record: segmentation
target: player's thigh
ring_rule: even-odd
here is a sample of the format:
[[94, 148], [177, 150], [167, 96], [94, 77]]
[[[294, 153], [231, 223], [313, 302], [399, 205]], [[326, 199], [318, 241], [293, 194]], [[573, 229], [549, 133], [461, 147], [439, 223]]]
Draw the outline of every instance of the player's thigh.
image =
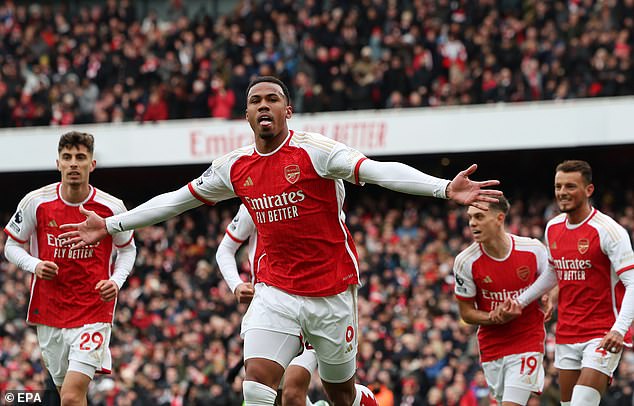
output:
[[484, 373], [485, 379], [491, 391], [492, 396], [500, 403], [504, 392], [504, 358], [498, 359], [482, 363], [482, 368]]
[[[322, 382], [324, 389], [333, 403], [337, 405], [352, 404], [355, 398], [356, 392], [355, 383], [355, 379], [354, 375], [347, 380], [343, 382], [336, 383], [327, 381], [322, 378]], [[321, 369], [321, 363], [320, 366]]]
[[290, 394], [298, 398], [304, 399], [307, 395], [312, 375], [310, 371], [303, 367], [296, 364], [291, 363], [286, 369], [284, 373], [283, 393]]
[[567, 402], [571, 401], [573, 389], [580, 375], [581, 370], [576, 370], [558, 369], [559, 373], [558, 380], [560, 388], [560, 394], [562, 402]]
[[[86, 397], [89, 385], [92, 379], [86, 372], [86, 370], [84, 369], [84, 373], [76, 370], [69, 370], [66, 375], [62, 386], [60, 395], [61, 395], [63, 401], [67, 402], [72, 401], [73, 403], [77, 402], [81, 403]], [[94, 376], [94, 367], [89, 366], [84, 364], [83, 368], [92, 369], [92, 373]], [[81, 366], [77, 369], [82, 368]]]
[[[590, 370], [584, 374], [584, 370], [589, 369], [597, 371], [601, 374], [605, 375], [605, 383], [607, 386], [608, 379], [611, 378], [619, 363], [622, 353], [622, 351], [615, 353], [607, 351], [598, 347], [602, 339], [600, 337], [586, 342], [583, 347], [582, 368], [580, 379], [587, 375], [589, 380], [592, 375]], [[597, 380], [601, 377], [597, 375]]]
[[315, 349], [320, 366], [322, 372], [322, 363], [333, 365], [345, 364], [356, 357], [358, 341], [357, 336], [357, 299], [356, 286], [351, 285], [346, 291], [334, 296], [314, 298], [306, 298], [300, 314], [304, 336]]
[[249, 329], [244, 335], [244, 354], [246, 374], [246, 379], [255, 381], [266, 385], [272, 388], [277, 388], [284, 372], [284, 370], [295, 356], [299, 353], [301, 346], [300, 340], [298, 336], [291, 335], [268, 330], [254, 329]]
[[[87, 324], [79, 328], [69, 329], [64, 329], [64, 340], [69, 347], [69, 370], [73, 370], [90, 376], [90, 371], [86, 366], [94, 367], [95, 371], [101, 371], [109, 373], [111, 364], [110, 353], [108, 348], [111, 334], [112, 326], [108, 323], [94, 323]], [[92, 379], [94, 375], [94, 371], [90, 377]]]
[[244, 336], [244, 345], [243, 354], [245, 361], [256, 358], [261, 358], [277, 362], [282, 368], [286, 368], [290, 363], [292, 359], [296, 357], [301, 350], [301, 343], [298, 336], [268, 330], [256, 329], [251, 329], [246, 332]]
[[246, 333], [250, 330], [254, 329], [259, 330], [267, 330], [292, 335], [299, 337], [301, 333], [301, 328], [299, 318], [299, 309], [301, 305], [301, 298], [295, 295], [289, 294], [271, 286], [261, 283], [257, 283], [255, 289], [255, 295], [249, 307], [242, 320], [241, 335], [244, 339]]
[[573, 389], [579, 376], [582, 367], [583, 353], [583, 344], [556, 344], [555, 349], [555, 358], [554, 365], [559, 371], [559, 382], [561, 397], [561, 401], [570, 401]]
[[38, 340], [43, 361], [55, 384], [58, 388], [62, 386], [68, 368], [69, 354], [70, 347], [64, 342], [62, 329], [38, 324], [36, 327]]

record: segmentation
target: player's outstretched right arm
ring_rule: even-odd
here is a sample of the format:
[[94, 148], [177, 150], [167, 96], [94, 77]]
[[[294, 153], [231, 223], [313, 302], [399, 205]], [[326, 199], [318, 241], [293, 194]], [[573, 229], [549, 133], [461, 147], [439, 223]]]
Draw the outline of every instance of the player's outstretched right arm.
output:
[[59, 227], [64, 230], [73, 230], [61, 234], [60, 238], [64, 239], [63, 245], [70, 245], [75, 249], [98, 242], [104, 238], [108, 233], [112, 234], [123, 231], [136, 229], [163, 221], [203, 204], [195, 198], [186, 186], [175, 191], [156, 196], [145, 203], [129, 211], [105, 219], [93, 212], [80, 207], [80, 211], [88, 217], [83, 223], [66, 224]]
[[498, 185], [499, 181], [495, 180], [481, 181], [474, 181], [468, 178], [478, 168], [475, 164], [457, 174], [451, 181], [434, 177], [426, 174], [404, 164], [396, 162], [381, 162], [367, 159], [361, 163], [358, 172], [359, 181], [376, 184], [389, 189], [409, 194], [431, 196], [450, 199], [464, 205], [470, 205], [483, 210], [488, 210], [488, 203], [497, 201], [497, 196], [503, 195], [501, 191], [485, 188]]

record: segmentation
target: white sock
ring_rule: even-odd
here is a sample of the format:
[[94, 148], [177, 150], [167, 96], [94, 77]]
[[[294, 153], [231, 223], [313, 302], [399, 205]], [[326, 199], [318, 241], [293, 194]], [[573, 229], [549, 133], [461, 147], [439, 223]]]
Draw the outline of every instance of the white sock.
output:
[[352, 406], [378, 406], [377, 402], [372, 391], [368, 388], [364, 386], [359, 384], [355, 384], [356, 393], [354, 402]]
[[244, 406], [274, 406], [277, 394], [277, 391], [263, 384], [253, 381], [244, 381], [243, 386]]
[[594, 388], [578, 384], [574, 386], [570, 406], [598, 406], [601, 399], [601, 393]]
[[306, 406], [313, 406], [313, 404], [308, 396], [306, 396]]
[[560, 402], [561, 404], [561, 406], [570, 406], [570, 401], [566, 401], [568, 402]]

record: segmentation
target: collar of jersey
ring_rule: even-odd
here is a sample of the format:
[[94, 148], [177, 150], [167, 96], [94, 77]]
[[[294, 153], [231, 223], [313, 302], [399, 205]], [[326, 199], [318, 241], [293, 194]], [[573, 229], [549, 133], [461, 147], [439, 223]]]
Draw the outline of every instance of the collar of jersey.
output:
[[509, 250], [503, 258], [498, 258], [494, 257], [488, 253], [486, 251], [483, 245], [481, 243], [480, 246], [481, 250], [485, 256], [497, 262], [503, 262], [509, 258], [513, 250], [514, 250], [515, 244], [514, 238], [508, 233], [504, 233], [510, 241], [510, 245]]
[[293, 135], [293, 130], [289, 130], [289, 133], [283, 142], [274, 150], [268, 153], [261, 153], [258, 151], [256, 146], [254, 144], [254, 149], [257, 154], [261, 156], [270, 156], [274, 154], [289, 143], [290, 139]]
[[567, 229], [573, 230], [585, 224], [593, 217], [596, 212], [596, 208], [592, 207], [592, 209], [590, 213], [584, 220], [579, 223], [575, 224], [570, 224], [569, 221], [568, 216], [566, 216], [565, 224]]
[[95, 193], [95, 189], [90, 184], [89, 186], [90, 190], [88, 196], [84, 201], [77, 203], [72, 203], [65, 200], [63, 198], [60, 191], [62, 183], [60, 182], [57, 187], [57, 195], [60, 200], [66, 205], [75, 207], [84, 204], [91, 199], [92, 199]]

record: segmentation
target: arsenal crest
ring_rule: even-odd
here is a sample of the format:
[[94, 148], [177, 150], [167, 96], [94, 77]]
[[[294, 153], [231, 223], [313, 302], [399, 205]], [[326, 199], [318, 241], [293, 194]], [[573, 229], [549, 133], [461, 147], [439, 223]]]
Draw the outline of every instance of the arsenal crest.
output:
[[293, 165], [289, 165], [284, 168], [284, 174], [286, 179], [289, 183], [294, 184], [299, 180], [300, 176], [300, 169], [298, 165], [296, 164], [291, 164]]
[[519, 268], [516, 271], [517, 276], [523, 281], [527, 281], [530, 274], [530, 268], [527, 266], [523, 266]]
[[584, 254], [588, 251], [589, 247], [589, 240], [587, 239], [580, 239], [578, 242], [578, 250], [580, 254]]

